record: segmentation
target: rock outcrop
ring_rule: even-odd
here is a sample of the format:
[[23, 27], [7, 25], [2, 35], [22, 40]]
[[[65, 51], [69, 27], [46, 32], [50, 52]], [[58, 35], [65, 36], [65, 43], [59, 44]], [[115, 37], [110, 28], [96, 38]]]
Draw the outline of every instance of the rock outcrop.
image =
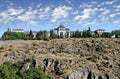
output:
[[[67, 75], [68, 77], [68, 79], [120, 79], [120, 39], [115, 39], [91, 38], [87, 39], [83, 38], [79, 39], [57, 39], [49, 41], [26, 41], [28, 42], [23, 41], [16, 43], [17, 41], [11, 43], [5, 44], [7, 43], [3, 44], [4, 42], [0, 43], [2, 44], [0, 47], [0, 64], [1, 64], [8, 61], [14, 63], [19, 61], [23, 61], [28, 59], [32, 60], [30, 59], [34, 60], [34, 64], [35, 68], [41, 67], [42, 68], [43, 68], [46, 73], [51, 76], [55, 79], [66, 79]], [[29, 67], [31, 63], [31, 61], [29, 62], [25, 62], [22, 68], [21, 68], [23, 71], [29, 69]]]
[[119, 79], [116, 77], [112, 77], [107, 74], [107, 73], [102, 75], [96, 72], [93, 72], [87, 68], [83, 67], [81, 68], [80, 68], [71, 73], [67, 78], [68, 79]]

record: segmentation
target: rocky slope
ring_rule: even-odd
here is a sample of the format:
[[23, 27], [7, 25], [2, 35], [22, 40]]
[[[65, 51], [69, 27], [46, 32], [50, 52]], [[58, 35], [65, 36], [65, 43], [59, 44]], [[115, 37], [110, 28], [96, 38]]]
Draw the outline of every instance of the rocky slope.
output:
[[[47, 74], [51, 76], [55, 79], [120, 79], [120, 39], [94, 38], [82, 38], [80, 39], [56, 39], [48, 41], [35, 41], [37, 40], [29, 41], [12, 41], [6, 42], [8, 43], [1, 41], [0, 44], [0, 64], [5, 63], [3, 62], [9, 61], [13, 63], [29, 59], [33, 59], [35, 62], [35, 67], [43, 67], [46, 73]], [[28, 62], [23, 66], [23, 70], [27, 70], [32, 62]]]

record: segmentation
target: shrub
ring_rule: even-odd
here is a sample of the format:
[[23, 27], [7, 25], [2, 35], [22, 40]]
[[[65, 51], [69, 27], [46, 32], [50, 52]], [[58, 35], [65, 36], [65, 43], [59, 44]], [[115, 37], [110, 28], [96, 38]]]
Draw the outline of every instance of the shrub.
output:
[[12, 64], [8, 62], [5, 63], [0, 66], [0, 79], [52, 79], [44, 73], [43, 69], [39, 68], [35, 68], [33, 64], [31, 64], [30, 68], [24, 72], [21, 70], [22, 65], [23, 67], [24, 62], [20, 62], [13, 64]]

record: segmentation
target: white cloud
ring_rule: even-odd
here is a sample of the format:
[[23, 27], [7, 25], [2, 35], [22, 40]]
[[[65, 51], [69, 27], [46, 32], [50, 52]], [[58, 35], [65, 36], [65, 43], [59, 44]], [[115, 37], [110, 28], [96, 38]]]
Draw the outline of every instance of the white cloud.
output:
[[15, 16], [20, 14], [24, 12], [26, 10], [24, 9], [16, 9], [12, 8], [7, 11], [11, 14], [9, 15]]
[[[35, 20], [46, 19], [47, 19], [48, 16], [50, 16], [50, 15], [51, 8], [49, 7], [41, 8], [33, 9], [32, 7], [28, 7], [28, 10], [25, 11], [25, 13], [19, 16], [18, 17], [19, 20], [24, 21], [30, 21], [34, 22]], [[49, 15], [48, 15], [48, 14], [49, 14]]]
[[42, 4], [40, 2], [38, 5], [37, 3], [37, 8], [40, 8]]
[[106, 16], [102, 16], [100, 20], [102, 21], [106, 21], [110, 18]]
[[102, 5], [106, 4], [107, 5], [111, 5], [115, 3], [116, 1], [117, 3], [117, 0], [113, 0], [111, 1], [107, 1], [102, 3]]
[[79, 11], [77, 10], [70, 13], [74, 15], [79, 13]]
[[69, 4], [73, 4], [72, 3], [70, 0], [67, 0], [65, 1]]
[[[101, 18], [102, 22], [104, 20], [107, 20], [109, 18], [107, 17], [111, 11], [109, 9], [105, 8], [100, 8], [99, 11], [102, 11], [100, 15], [97, 17]], [[112, 14], [111, 16], [113, 16]]]
[[107, 6], [112, 5], [118, 1], [116, 0], [112, 0], [110, 1], [105, 1], [101, 3], [100, 3], [96, 6], [101, 7], [107, 5]]
[[120, 20], [116, 20], [112, 22], [115, 24], [120, 24]]
[[50, 7], [46, 7], [45, 10], [45, 12], [47, 12], [51, 10]]
[[17, 19], [18, 19], [22, 21], [28, 21], [32, 20], [36, 18], [36, 15], [37, 11], [34, 11], [29, 8], [28, 11], [27, 11], [23, 14], [17, 17]]
[[47, 7], [43, 9], [40, 9], [38, 12], [38, 18], [41, 19], [48, 19], [50, 17], [51, 13], [51, 7]]
[[72, 7], [63, 6], [59, 6], [53, 10], [52, 15], [53, 18], [52, 18], [51, 22], [56, 22], [57, 20], [67, 18], [70, 14], [71, 9], [72, 11]]
[[116, 14], [110, 14], [109, 16], [112, 18], [116, 16]]
[[91, 9], [93, 8], [87, 8], [82, 11], [82, 15], [79, 15], [75, 16], [74, 20], [85, 20], [90, 18], [94, 15], [95, 15], [97, 10], [99, 9], [95, 8]]
[[114, 8], [120, 9], [120, 5], [116, 5], [118, 6], [114, 6]]
[[94, 25], [98, 24], [96, 19], [92, 20], [94, 21], [80, 21], [77, 23], [83, 26], [87, 26]]
[[113, 6], [115, 10], [115, 12], [119, 12], [120, 10], [120, 5], [115, 5]]
[[109, 14], [111, 12], [109, 11], [111, 10], [107, 9], [101, 14], [104, 15]]
[[90, 8], [94, 5], [90, 4], [84, 3], [79, 6], [82, 8]]
[[80, 15], [76, 15], [78, 16], [75, 16], [74, 20], [79, 20], [81, 16]]
[[99, 3], [96, 1], [91, 1], [91, 4], [97, 5]]

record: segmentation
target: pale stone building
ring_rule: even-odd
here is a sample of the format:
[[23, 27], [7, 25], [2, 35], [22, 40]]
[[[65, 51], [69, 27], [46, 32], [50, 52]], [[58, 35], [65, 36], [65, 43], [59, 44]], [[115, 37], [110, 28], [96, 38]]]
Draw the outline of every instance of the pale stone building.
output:
[[99, 36], [103, 34], [105, 31], [104, 29], [99, 29], [95, 31]]
[[64, 27], [63, 25], [59, 25], [59, 27], [54, 29], [53, 31], [54, 33], [55, 34], [61, 37], [65, 38], [66, 37], [70, 37], [70, 30], [69, 29]]
[[13, 32], [24, 32], [24, 29], [13, 29]]

